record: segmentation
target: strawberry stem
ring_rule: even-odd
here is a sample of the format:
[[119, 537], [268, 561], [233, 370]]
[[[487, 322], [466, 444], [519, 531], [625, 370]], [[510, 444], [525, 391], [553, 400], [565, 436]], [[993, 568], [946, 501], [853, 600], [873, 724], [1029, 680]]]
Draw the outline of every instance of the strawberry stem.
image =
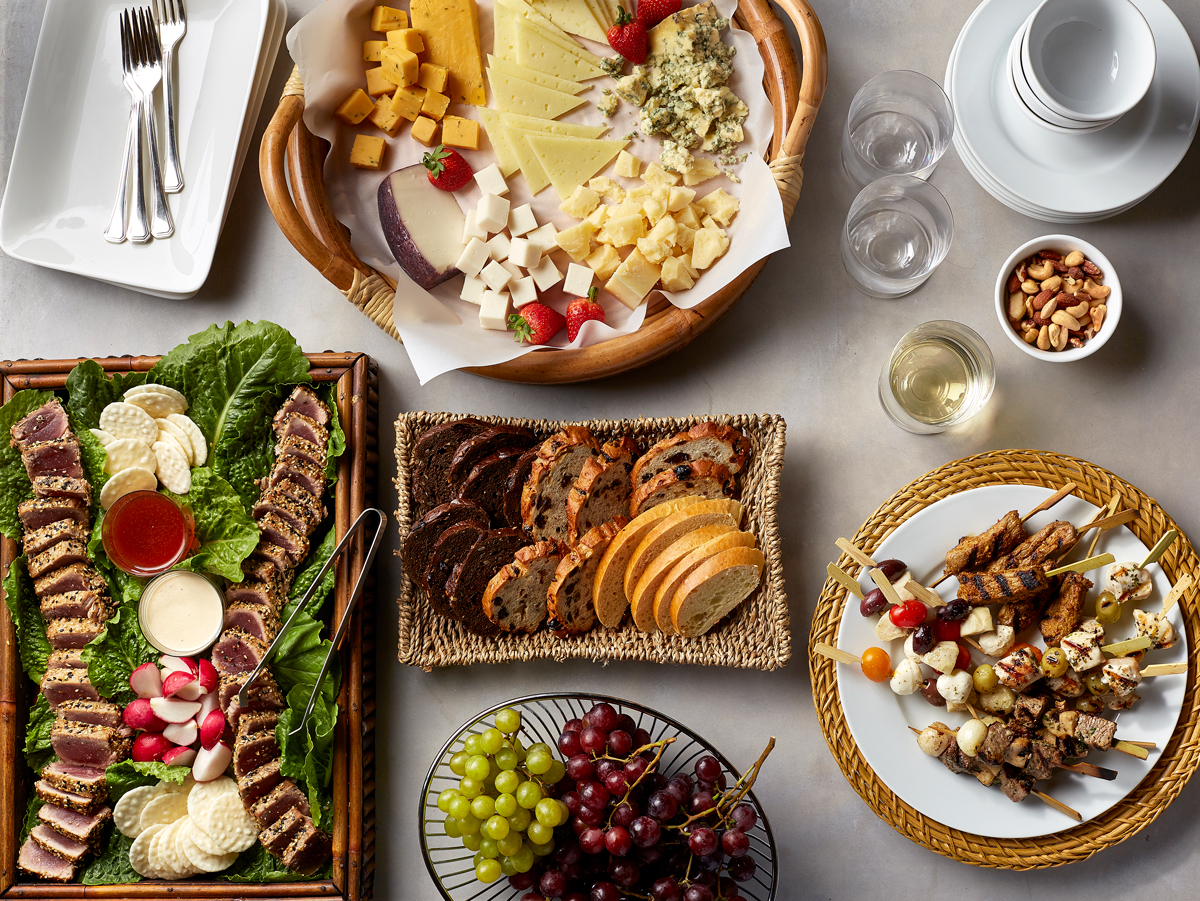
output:
[[509, 315], [507, 320], [508, 324], [508, 329], [514, 332], [514, 340], [518, 343], [522, 343], [526, 341], [531, 341], [533, 334], [533, 329], [521, 315], [513, 313]]

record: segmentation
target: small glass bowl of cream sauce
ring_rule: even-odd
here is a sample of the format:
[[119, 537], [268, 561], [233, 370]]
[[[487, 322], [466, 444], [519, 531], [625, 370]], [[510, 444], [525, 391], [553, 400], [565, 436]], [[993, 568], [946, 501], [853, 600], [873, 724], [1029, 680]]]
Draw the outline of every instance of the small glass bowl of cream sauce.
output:
[[224, 598], [216, 584], [204, 575], [186, 570], [173, 570], [155, 577], [146, 584], [139, 602], [138, 612], [140, 628], [148, 642], [162, 652], [174, 656], [193, 656], [209, 648], [219, 636], [224, 621]]

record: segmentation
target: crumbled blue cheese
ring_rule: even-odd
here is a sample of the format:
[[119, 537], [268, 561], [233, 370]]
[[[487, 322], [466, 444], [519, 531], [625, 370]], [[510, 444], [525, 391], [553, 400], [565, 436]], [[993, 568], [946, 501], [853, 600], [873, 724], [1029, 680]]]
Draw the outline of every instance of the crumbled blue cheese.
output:
[[603, 116], [610, 117], [616, 113], [619, 103], [619, 97], [610, 90], [606, 90], [603, 97], [597, 103], [597, 108]]

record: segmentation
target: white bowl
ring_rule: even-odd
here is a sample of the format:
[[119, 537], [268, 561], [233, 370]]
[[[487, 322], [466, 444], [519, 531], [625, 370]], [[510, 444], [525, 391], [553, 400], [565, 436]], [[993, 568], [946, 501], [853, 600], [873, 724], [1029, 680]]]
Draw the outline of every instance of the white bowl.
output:
[[[1008, 257], [998, 273], [995, 290], [995, 307], [1002, 329], [1009, 339], [1023, 352], [1038, 359], [1050, 362], [1065, 363], [1083, 359], [1100, 349], [1115, 331], [1121, 315], [1123, 302], [1121, 285], [1112, 262], [1095, 246], [1077, 237], [1059, 234], [1052, 234], [1035, 238], [1021, 245]], [[1007, 284], [1009, 276], [1020, 261], [1041, 250], [1052, 250], [1064, 256], [1075, 250], [1082, 251], [1088, 259], [1100, 268], [1104, 277], [1103, 284], [1112, 290], [1106, 301], [1107, 312], [1100, 332], [1080, 348], [1071, 348], [1060, 351], [1043, 351], [1032, 345], [1026, 343], [1007, 317]]]
[[1022, 42], [1022, 61], [1031, 88], [1046, 105], [1062, 116], [1093, 122], [1113, 119], [1132, 109], [1145, 95], [1153, 78], [1156, 62], [1155, 37], [1143, 15], [1130, 0], [1044, 0], [1030, 18]]
[[1088, 134], [1099, 131], [1118, 121], [1119, 117], [1109, 119], [1099, 123], [1080, 120], [1062, 116], [1044, 104], [1032, 91], [1022, 65], [1020, 48], [1023, 31], [1018, 31], [1010, 47], [1008, 62], [1008, 84], [1021, 110], [1031, 121], [1055, 133], [1071, 135]]

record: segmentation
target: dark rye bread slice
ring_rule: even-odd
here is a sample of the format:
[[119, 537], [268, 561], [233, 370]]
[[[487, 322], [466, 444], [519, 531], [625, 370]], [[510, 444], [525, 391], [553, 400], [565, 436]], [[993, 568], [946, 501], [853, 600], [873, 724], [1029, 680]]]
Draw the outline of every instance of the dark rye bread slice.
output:
[[734, 428], [708, 421], [696, 425], [686, 431], [658, 442], [635, 462], [632, 475], [635, 486], [640, 486], [661, 473], [682, 464], [703, 461], [718, 463], [726, 467], [732, 475], [737, 475], [745, 468], [750, 452], [750, 442], [740, 431]]
[[541, 444], [522, 493], [521, 509], [523, 525], [538, 539], [548, 538], [565, 541], [568, 533], [566, 508], [568, 496], [586, 461], [597, 455], [600, 449], [591, 432], [583, 426], [569, 426], [547, 439]]
[[518, 529], [502, 528], [489, 531], [473, 546], [461, 563], [453, 571], [445, 587], [454, 614], [470, 632], [484, 636], [499, 635], [500, 629], [485, 616], [482, 605], [483, 594], [493, 576], [512, 560], [519, 549], [531, 543], [530, 537]]
[[524, 486], [529, 477], [533, 465], [538, 455], [540, 448], [534, 447], [523, 453], [518, 459], [507, 477], [504, 488], [503, 507], [503, 521], [509, 526], [515, 528], [524, 528], [521, 512], [521, 503]]
[[692, 463], [684, 463], [660, 473], [648, 482], [635, 487], [630, 503], [630, 518], [634, 518], [641, 513], [663, 502], [686, 496], [699, 496], [711, 499], [737, 497], [737, 480], [725, 466], [705, 460]]
[[447, 471], [448, 478], [456, 486], [461, 485], [476, 464], [502, 448], [528, 449], [537, 443], [537, 438], [531, 430], [520, 426], [508, 425], [496, 425], [472, 436], [461, 443], [454, 452]]
[[489, 517], [483, 509], [473, 504], [452, 500], [429, 511], [419, 520], [411, 526], [402, 546], [401, 557], [404, 570], [412, 581], [419, 584], [428, 566], [431, 553], [436, 542], [447, 529], [462, 522], [472, 522], [486, 530], [490, 525]]
[[471, 417], [467, 417], [446, 422], [426, 430], [415, 442], [412, 453], [412, 495], [422, 507], [432, 507], [448, 502], [454, 494], [454, 486], [447, 477], [450, 464], [455, 452], [462, 442], [490, 428], [490, 424]]
[[484, 458], [475, 464], [466, 478], [459, 486], [456, 499], [476, 504], [486, 510], [494, 523], [498, 525], [506, 525], [504, 510], [505, 490], [508, 478], [523, 456], [524, 450], [516, 448], [504, 448]]
[[628, 512], [632, 489], [631, 472], [634, 458], [638, 453], [637, 444], [631, 437], [626, 436], [604, 445], [599, 456], [586, 461], [568, 496], [567, 503], [568, 542], [574, 544], [590, 530]]
[[515, 554], [513, 560], [493, 576], [483, 594], [482, 604], [485, 615], [504, 631], [533, 633], [546, 618], [547, 602], [547, 590], [562, 557], [564, 547], [559, 541], [545, 540], [519, 549]]
[[445, 530], [433, 546], [423, 578], [429, 601], [435, 612], [450, 619], [457, 619], [446, 591], [446, 584], [456, 566], [464, 560], [472, 547], [487, 531], [487, 526], [473, 520], [458, 523]]
[[568, 552], [561, 560], [547, 591], [547, 607], [548, 625], [551, 630], [572, 633], [588, 631], [595, 623], [595, 609], [593, 601], [593, 587], [598, 565], [611, 541], [629, 521], [623, 516], [617, 516], [611, 521], [589, 530]]

